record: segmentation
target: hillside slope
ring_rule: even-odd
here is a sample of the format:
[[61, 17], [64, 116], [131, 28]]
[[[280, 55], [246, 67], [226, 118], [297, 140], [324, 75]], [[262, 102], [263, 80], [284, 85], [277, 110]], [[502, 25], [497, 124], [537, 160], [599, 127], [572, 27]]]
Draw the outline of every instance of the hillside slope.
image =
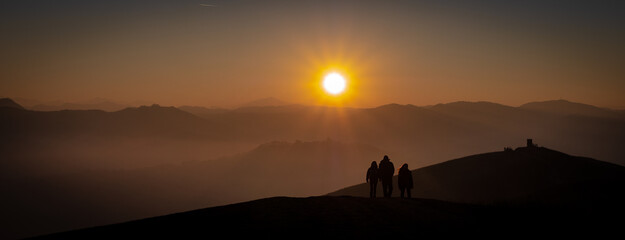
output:
[[192, 211], [117, 224], [73, 231], [40, 237], [39, 239], [107, 239], [120, 237], [129, 238], [200, 238], [220, 236], [283, 239], [350, 237], [350, 239], [390, 237], [402, 236], [411, 238], [429, 236], [433, 237], [466, 236], [494, 237], [509, 236], [530, 236], [552, 234], [571, 236], [581, 234], [591, 234], [596, 237], [619, 232], [619, 223], [607, 220], [624, 211], [593, 213], [581, 213], [560, 208], [547, 208], [539, 206], [480, 206], [421, 199], [374, 199], [347, 197], [320, 197], [298, 198], [275, 197], [236, 204]]
[[[625, 167], [588, 158], [571, 156], [566, 154], [545, 148], [531, 147], [523, 147], [515, 150], [480, 154], [457, 159], [412, 171], [414, 182], [413, 196], [424, 198], [430, 198], [448, 201], [470, 203], [525, 202], [543, 203], [554, 202], [558, 204], [582, 204], [588, 206], [607, 200], [625, 199], [625, 194], [621, 191], [625, 186]], [[364, 183], [330, 193], [329, 196], [340, 196], [344, 195], [364, 197], [368, 196], [369, 188], [368, 184]], [[397, 176], [394, 180], [395, 188], [393, 195], [398, 197]], [[380, 183], [377, 188], [381, 189]], [[399, 166], [400, 162], [394, 165]]]

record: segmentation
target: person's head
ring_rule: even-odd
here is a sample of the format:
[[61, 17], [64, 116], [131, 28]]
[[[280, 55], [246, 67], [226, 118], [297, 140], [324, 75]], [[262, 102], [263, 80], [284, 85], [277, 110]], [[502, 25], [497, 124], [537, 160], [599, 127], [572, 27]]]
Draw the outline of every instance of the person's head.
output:
[[371, 166], [373, 168], [377, 168], [377, 164], [376, 161], [372, 161]]
[[408, 169], [408, 164], [406, 163], [402, 165], [401, 169]]
[[384, 162], [384, 160], [389, 161], [390, 159], [386, 154], [383, 159]]

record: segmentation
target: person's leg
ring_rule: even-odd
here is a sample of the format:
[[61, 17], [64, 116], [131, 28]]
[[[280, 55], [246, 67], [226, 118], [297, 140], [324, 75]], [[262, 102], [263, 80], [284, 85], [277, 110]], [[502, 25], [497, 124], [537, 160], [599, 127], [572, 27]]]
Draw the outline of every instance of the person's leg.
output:
[[392, 195], [393, 188], [392, 185], [392, 179], [393, 178], [389, 179], [388, 184], [388, 190], [389, 188], [388, 192], [389, 190], [388, 194], [390, 198]]
[[400, 188], [400, 198], [404, 198], [404, 194], [405, 188], [401, 187]]
[[377, 192], [377, 181], [375, 181], [373, 185], [373, 198], [376, 198]]
[[387, 197], [387, 183], [384, 181], [382, 181], [383, 195], [385, 197]]
[[390, 197], [390, 194], [389, 196], [388, 191], [392, 190], [391, 189], [388, 185], [388, 181], [383, 182], [385, 183], [381, 183], [384, 184], [384, 197]]
[[370, 184], [370, 198], [373, 198], [375, 193], [375, 186], [373, 181], [371, 181]]
[[407, 197], [410, 198], [411, 198], [411, 189], [409, 188], [405, 189], [407, 190]]

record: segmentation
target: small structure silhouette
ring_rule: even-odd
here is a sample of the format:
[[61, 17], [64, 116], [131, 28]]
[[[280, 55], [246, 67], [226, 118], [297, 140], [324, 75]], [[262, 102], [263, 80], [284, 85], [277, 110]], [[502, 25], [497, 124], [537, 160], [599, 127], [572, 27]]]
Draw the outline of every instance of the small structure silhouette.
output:
[[394, 163], [390, 162], [390, 159], [386, 154], [383, 159], [383, 160], [380, 161], [378, 172], [379, 174], [379, 178], [382, 182], [383, 192], [384, 197], [391, 197], [392, 191], [392, 177], [394, 173], [395, 169], [393, 164]]
[[366, 179], [366, 183], [367, 181], [370, 185], [370, 198], [375, 198], [376, 196], [377, 185], [379, 176], [378, 175], [378, 167], [376, 162], [372, 161], [371, 165], [367, 172]]
[[404, 194], [406, 191], [407, 195], [407, 198], [411, 198], [411, 190], [413, 187], [413, 180], [411, 171], [408, 168], [408, 164], [403, 164], [401, 168], [399, 169], [398, 178], [398, 184], [400, 191], [400, 197], [404, 199]]
[[540, 149], [537, 144], [534, 144], [532, 139], [527, 139], [527, 146], [525, 147], [525, 151], [533, 153], [535, 153], [539, 152]]

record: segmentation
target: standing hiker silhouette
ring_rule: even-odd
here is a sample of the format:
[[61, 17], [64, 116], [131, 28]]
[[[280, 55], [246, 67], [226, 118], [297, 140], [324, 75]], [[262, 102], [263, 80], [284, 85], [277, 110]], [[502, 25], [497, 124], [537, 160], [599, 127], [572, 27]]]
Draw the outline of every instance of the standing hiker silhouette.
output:
[[379, 168], [378, 167], [379, 178], [382, 182], [383, 193], [384, 197], [391, 197], [392, 191], [392, 178], [395, 170], [392, 162], [390, 162], [390, 159], [386, 154], [383, 159], [383, 160], [380, 161]]
[[398, 186], [400, 190], [400, 197], [404, 199], [404, 194], [406, 191], [407, 195], [407, 198], [411, 198], [411, 190], [413, 187], [413, 180], [411, 172], [408, 168], [408, 164], [403, 164], [401, 168], [399, 169], [398, 178]]
[[378, 168], [377, 164], [374, 160], [370, 167], [367, 171], [366, 180], [370, 185], [370, 198], [374, 198], [376, 197], [376, 193], [378, 180]]

